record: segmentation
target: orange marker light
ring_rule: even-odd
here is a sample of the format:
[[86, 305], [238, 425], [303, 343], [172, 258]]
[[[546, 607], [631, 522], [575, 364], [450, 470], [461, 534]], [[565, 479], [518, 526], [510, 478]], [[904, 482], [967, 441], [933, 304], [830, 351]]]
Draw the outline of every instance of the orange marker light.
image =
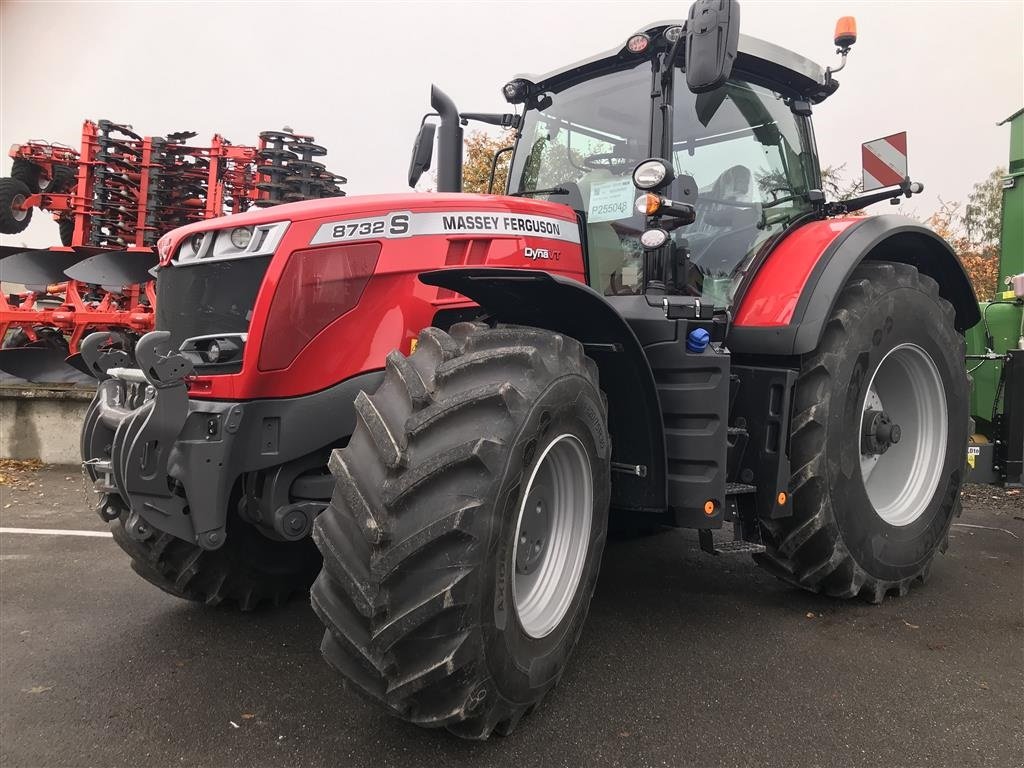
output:
[[704, 511], [705, 515], [709, 516], [713, 516], [715, 513], [715, 504], [713, 500], [707, 500], [704, 505]]
[[635, 202], [635, 208], [639, 213], [651, 216], [655, 214], [660, 208], [663, 200], [660, 196], [650, 193], [646, 193], [638, 197]]
[[840, 18], [836, 23], [834, 37], [834, 42], [837, 47], [842, 49], [851, 47], [857, 40], [856, 19], [852, 16], [846, 16]]
[[787, 501], [787, 494], [784, 492], [779, 492], [777, 498], [777, 502], [779, 506], [785, 505]]

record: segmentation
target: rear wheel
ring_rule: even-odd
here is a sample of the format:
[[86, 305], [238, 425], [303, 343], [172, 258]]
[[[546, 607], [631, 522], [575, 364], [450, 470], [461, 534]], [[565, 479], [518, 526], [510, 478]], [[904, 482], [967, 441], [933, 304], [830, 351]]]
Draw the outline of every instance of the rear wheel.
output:
[[244, 612], [264, 606], [279, 606], [296, 593], [305, 594], [320, 568], [320, 557], [309, 538], [291, 542], [271, 540], [232, 513], [228, 517], [228, 535], [223, 546], [215, 550], [205, 550], [194, 544], [154, 529], [141, 541], [129, 535], [125, 526], [129, 513], [119, 496], [112, 495], [102, 500], [104, 517], [118, 516], [109, 523], [116, 543], [131, 557], [132, 568], [145, 580], [176, 597], [213, 606], [223, 604], [236, 606]]
[[313, 535], [324, 556], [324, 569], [311, 590], [313, 607], [327, 627], [322, 646], [325, 657], [359, 691], [384, 704], [397, 716], [427, 727], [444, 727], [467, 739], [507, 733], [558, 681], [581, 631], [595, 584], [607, 529], [610, 445], [604, 401], [598, 387], [596, 367], [576, 340], [533, 328], [456, 324], [450, 335], [432, 327], [421, 332], [415, 353], [408, 360], [394, 351], [388, 358], [385, 379], [375, 395], [359, 394], [357, 427], [347, 447], [334, 453], [329, 464], [338, 481], [332, 504], [317, 518]]
[[32, 194], [30, 188], [22, 181], [16, 178], [0, 178], [0, 232], [7, 234], [17, 234], [24, 230], [31, 221], [32, 209], [22, 207], [28, 197]]
[[809, 590], [839, 597], [861, 597], [880, 603], [888, 593], [905, 594], [915, 579], [925, 580], [936, 551], [944, 551], [952, 519], [959, 511], [959, 491], [963, 478], [968, 430], [968, 388], [963, 363], [964, 339], [955, 329], [953, 307], [939, 296], [936, 282], [906, 264], [875, 262], [860, 265], [840, 295], [818, 350], [804, 359], [796, 387], [791, 448], [793, 517], [764, 523], [767, 550], [758, 560], [778, 575]]

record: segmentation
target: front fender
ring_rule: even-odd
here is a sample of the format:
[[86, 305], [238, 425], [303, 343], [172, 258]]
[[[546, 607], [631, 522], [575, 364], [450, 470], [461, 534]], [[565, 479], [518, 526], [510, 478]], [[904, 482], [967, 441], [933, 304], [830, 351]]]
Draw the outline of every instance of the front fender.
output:
[[[421, 273], [420, 280], [426, 284], [450, 289], [477, 302], [490, 317], [502, 322], [532, 326], [563, 333], [583, 343], [587, 353], [598, 365], [601, 387], [608, 399], [609, 425], [613, 447], [613, 468], [620, 471], [613, 486], [612, 506], [659, 511], [665, 509], [665, 448], [661, 411], [653, 375], [641, 344], [627, 322], [603, 296], [579, 281], [538, 270], [490, 268], [452, 268]], [[627, 467], [644, 466], [643, 474], [629, 473]]]
[[792, 355], [808, 353], [817, 347], [838, 295], [859, 263], [865, 259], [908, 263], [937, 281], [941, 296], [951, 303], [956, 313], [956, 329], [962, 333], [980, 320], [980, 313], [972, 285], [961, 263], [948, 243], [927, 227], [897, 214], [871, 217], [822, 220], [805, 224], [787, 235], [760, 265], [747, 290], [740, 298], [735, 321], [728, 338], [729, 349], [737, 353]]

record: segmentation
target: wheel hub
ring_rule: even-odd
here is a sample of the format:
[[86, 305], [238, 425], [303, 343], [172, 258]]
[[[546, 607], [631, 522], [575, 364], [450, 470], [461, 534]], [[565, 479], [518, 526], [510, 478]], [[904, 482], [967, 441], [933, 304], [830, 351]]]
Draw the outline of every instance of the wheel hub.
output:
[[26, 217], [28, 213], [27, 209], [24, 206], [26, 199], [24, 195], [18, 194], [13, 196], [11, 206], [12, 217], [17, 221], [23, 221]]
[[552, 503], [550, 488], [543, 488], [536, 486], [524, 506], [523, 518], [520, 522], [516, 566], [517, 574], [532, 574], [542, 562], [550, 532], [550, 511]]
[[902, 431], [899, 425], [892, 421], [891, 417], [885, 411], [869, 409], [864, 412], [862, 427], [862, 439], [861, 452], [865, 455], [873, 455], [884, 454], [893, 445], [898, 444], [902, 436]]
[[946, 395], [936, 364], [925, 350], [914, 344], [907, 343], [896, 346], [886, 354], [871, 377], [863, 403], [859, 437], [861, 449], [860, 468], [865, 490], [874, 510], [886, 522], [896, 527], [910, 525], [923, 514], [934, 495], [941, 479], [948, 435]]
[[552, 632], [562, 620], [576, 595], [588, 553], [593, 511], [593, 481], [590, 462], [584, 445], [573, 434], [563, 434], [552, 440], [542, 452], [526, 486], [519, 512], [512, 555], [515, 571], [513, 594], [515, 609], [523, 629], [530, 637], [541, 638]]

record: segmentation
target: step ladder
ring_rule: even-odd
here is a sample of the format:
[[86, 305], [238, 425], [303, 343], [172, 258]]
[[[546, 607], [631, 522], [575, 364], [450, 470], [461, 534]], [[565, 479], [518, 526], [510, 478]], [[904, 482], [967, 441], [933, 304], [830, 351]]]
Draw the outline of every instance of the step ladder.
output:
[[[702, 550], [715, 556], [728, 555], [759, 554], [765, 551], [765, 547], [762, 543], [748, 541], [740, 537], [740, 525], [738, 521], [734, 525], [733, 537], [730, 541], [723, 535], [716, 538], [714, 529], [699, 529], [699, 542]], [[743, 483], [726, 483], [726, 497], [733, 497], [753, 493], [757, 490], [756, 486]]]

